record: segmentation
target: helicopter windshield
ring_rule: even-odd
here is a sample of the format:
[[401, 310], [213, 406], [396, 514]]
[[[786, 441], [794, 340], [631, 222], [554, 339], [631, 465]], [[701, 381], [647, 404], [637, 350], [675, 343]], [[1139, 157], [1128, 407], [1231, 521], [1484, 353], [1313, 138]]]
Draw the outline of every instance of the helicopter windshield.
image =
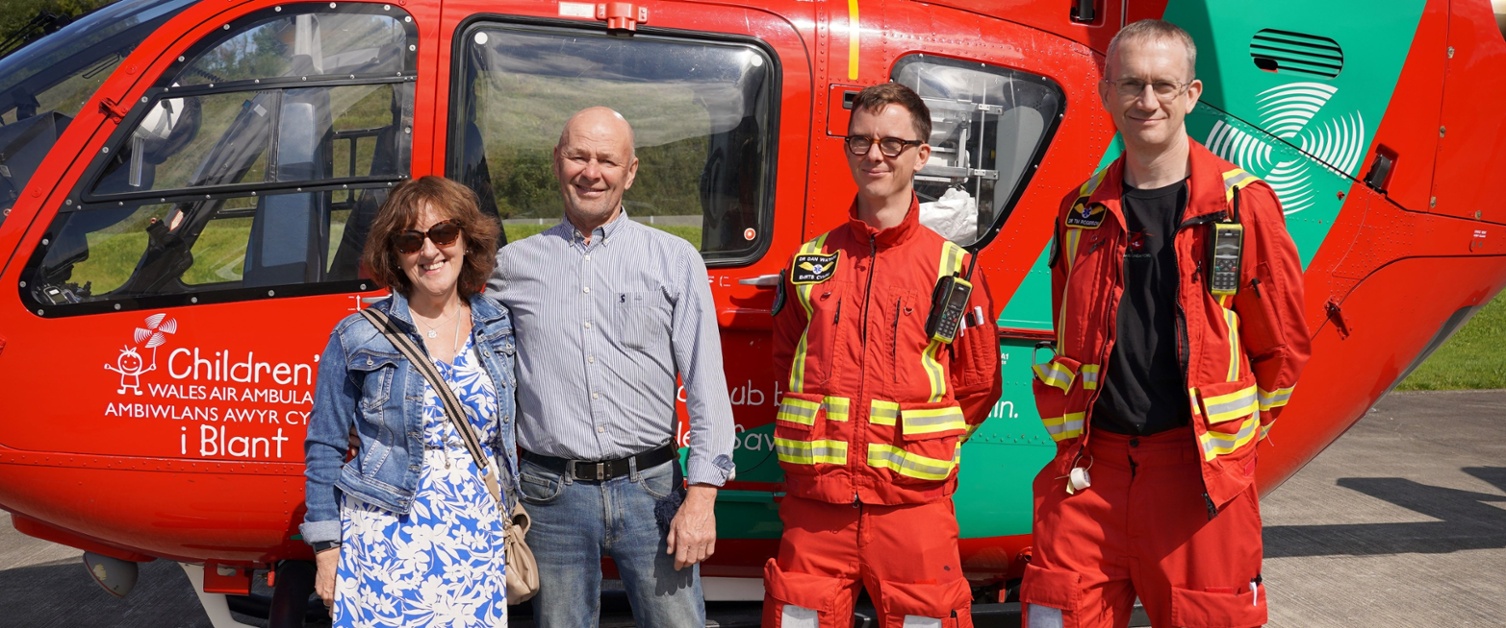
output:
[[1, 222], [50, 148], [90, 96], [147, 35], [193, 2], [189, 0], [126, 0], [91, 13], [66, 27], [0, 60], [0, 210]]

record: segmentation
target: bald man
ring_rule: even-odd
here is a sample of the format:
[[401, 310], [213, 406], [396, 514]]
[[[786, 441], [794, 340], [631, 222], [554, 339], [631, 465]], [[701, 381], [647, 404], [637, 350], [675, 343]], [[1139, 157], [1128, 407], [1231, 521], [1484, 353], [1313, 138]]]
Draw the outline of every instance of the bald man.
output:
[[[541, 585], [533, 604], [540, 628], [575, 628], [598, 625], [602, 556], [611, 557], [619, 570], [638, 626], [704, 626], [705, 616], [698, 566], [715, 551], [714, 503], [717, 489], [732, 477], [732, 418], [707, 270], [701, 256], [687, 241], [629, 220], [621, 201], [637, 174], [633, 129], [619, 113], [599, 106], [578, 112], [568, 121], [553, 152], [554, 171], [562, 190], [563, 220], [551, 229], [502, 248], [488, 292], [511, 309], [518, 353], [517, 425], [521, 459], [521, 501], [534, 520], [527, 539], [538, 561]], [[675, 436], [677, 376], [683, 381], [690, 418], [688, 469], [682, 473]]]

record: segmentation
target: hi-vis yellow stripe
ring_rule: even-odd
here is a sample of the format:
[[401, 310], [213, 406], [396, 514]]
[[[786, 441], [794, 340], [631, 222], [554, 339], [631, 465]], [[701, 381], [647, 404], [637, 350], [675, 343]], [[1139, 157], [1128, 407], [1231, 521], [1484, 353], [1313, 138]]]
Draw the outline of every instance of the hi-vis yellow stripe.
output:
[[1240, 447], [1248, 443], [1256, 437], [1259, 425], [1258, 415], [1252, 415], [1242, 423], [1236, 434], [1227, 434], [1216, 432], [1205, 432], [1199, 435], [1199, 440], [1206, 460], [1213, 460], [1216, 456], [1234, 452]]
[[1274, 408], [1286, 405], [1295, 387], [1289, 387], [1272, 391], [1267, 391], [1263, 389], [1258, 390], [1259, 406], [1261, 411], [1268, 411]]
[[1252, 386], [1235, 392], [1213, 397], [1206, 397], [1202, 399], [1207, 422], [1212, 425], [1243, 417], [1255, 415], [1259, 407], [1257, 399], [1257, 386]]
[[871, 424], [891, 426], [895, 425], [899, 416], [899, 406], [896, 402], [876, 399], [871, 401], [869, 420]]
[[835, 440], [826, 440], [804, 441], [785, 439], [775, 437], [774, 444], [778, 457], [781, 462], [792, 464], [812, 465], [817, 464], [834, 464], [839, 465], [846, 464], [848, 446], [846, 442]]
[[1226, 193], [1226, 202], [1232, 202], [1234, 191], [1238, 189], [1260, 180], [1259, 178], [1241, 169], [1237, 168], [1223, 173], [1223, 177]]
[[1043, 418], [1043, 424], [1055, 442], [1059, 442], [1071, 438], [1075, 438], [1082, 435], [1085, 418], [1085, 413], [1080, 412], [1076, 413], [1069, 413], [1061, 417]]
[[1060, 389], [1064, 391], [1069, 391], [1070, 387], [1076, 376], [1069, 368], [1057, 361], [1032, 366], [1038, 379], [1043, 383]]
[[[927, 375], [930, 386], [929, 402], [937, 402], [945, 399], [948, 392], [944, 369], [941, 364], [939, 356], [943, 343], [933, 339], [922, 353], [921, 366]], [[943, 244], [938, 270], [938, 279], [959, 274], [962, 269], [964, 253], [960, 246], [948, 241]]]
[[927, 409], [912, 409], [902, 411], [902, 433], [906, 436], [910, 436], [951, 431], [964, 431], [968, 428], [959, 406]]
[[1069, 309], [1067, 303], [1068, 287], [1083, 231], [1079, 229], [1066, 229], [1064, 236], [1063, 259], [1065, 280], [1059, 300], [1061, 301], [1056, 324], [1057, 340], [1056, 347], [1060, 350], [1066, 346], [1064, 338], [1066, 331], [1066, 314]]
[[849, 55], [848, 76], [849, 80], [857, 80], [859, 70], [859, 44], [860, 32], [858, 0], [848, 0], [849, 10]]
[[1229, 308], [1229, 303], [1232, 299], [1232, 295], [1219, 296], [1219, 303], [1222, 309], [1228, 333], [1230, 351], [1227, 375], [1227, 381], [1236, 381], [1239, 376], [1239, 366], [1242, 355], [1242, 349], [1240, 341], [1239, 315]]
[[1083, 364], [1080, 369], [1080, 374], [1082, 377], [1082, 382], [1084, 390], [1096, 390], [1098, 385], [1100, 366], [1095, 364]]
[[[792, 362], [789, 384], [789, 392], [803, 393], [806, 361], [808, 350], [808, 338], [813, 307], [811, 303], [811, 294], [816, 284], [800, 284], [794, 286], [796, 299], [805, 311], [807, 322], [806, 327], [796, 347]], [[802, 245], [798, 254], [814, 254], [822, 252], [826, 234]], [[782, 277], [780, 281], [787, 281], [788, 277]]]
[[815, 419], [821, 409], [825, 409], [827, 420], [839, 422], [847, 421], [849, 417], [850, 400], [846, 397], [826, 396], [821, 402], [799, 399], [786, 395], [782, 399], [776, 416], [778, 420], [810, 426], [814, 425]]
[[849, 419], [850, 409], [850, 399], [844, 397], [828, 396], [823, 399], [823, 405], [827, 413], [827, 418], [829, 421], [844, 422]]
[[822, 404], [817, 402], [793, 398], [786, 394], [782, 399], [776, 418], [778, 420], [812, 426]]
[[[868, 464], [873, 467], [889, 469], [901, 475], [926, 480], [945, 480], [956, 466], [956, 453], [952, 460], [941, 460], [918, 455], [893, 446], [879, 443], [869, 443], [868, 448]], [[955, 448], [960, 450], [960, 441]]]

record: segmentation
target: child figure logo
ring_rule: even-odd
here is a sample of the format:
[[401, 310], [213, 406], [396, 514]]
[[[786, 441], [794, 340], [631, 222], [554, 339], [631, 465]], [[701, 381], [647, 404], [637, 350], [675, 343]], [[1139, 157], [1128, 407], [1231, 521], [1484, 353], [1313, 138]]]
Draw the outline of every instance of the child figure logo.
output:
[[[165, 314], [159, 313], [145, 318], [145, 327], [137, 327], [134, 331], [134, 342], [136, 346], [127, 346], [122, 349], [115, 364], [105, 364], [103, 368], [121, 374], [121, 382], [116, 394], [125, 394], [129, 388], [135, 396], [141, 396], [140, 375], [155, 370], [156, 348], [166, 343], [166, 335], [176, 333], [177, 324], [175, 319], [167, 318]], [[144, 348], [152, 350], [150, 364], [146, 364], [144, 359], [137, 347], [144, 344]]]

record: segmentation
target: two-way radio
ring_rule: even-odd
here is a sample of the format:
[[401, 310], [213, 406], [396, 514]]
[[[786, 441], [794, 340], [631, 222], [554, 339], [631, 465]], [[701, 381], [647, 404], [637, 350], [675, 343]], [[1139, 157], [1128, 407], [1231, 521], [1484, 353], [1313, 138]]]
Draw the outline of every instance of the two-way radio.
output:
[[977, 262], [977, 251], [969, 248], [964, 248], [971, 258], [964, 275], [960, 276], [954, 274], [942, 277], [937, 282], [933, 290], [930, 312], [925, 325], [926, 334], [934, 341], [946, 344], [952, 343], [963, 326], [963, 318], [967, 311], [973, 287], [970, 279]]

